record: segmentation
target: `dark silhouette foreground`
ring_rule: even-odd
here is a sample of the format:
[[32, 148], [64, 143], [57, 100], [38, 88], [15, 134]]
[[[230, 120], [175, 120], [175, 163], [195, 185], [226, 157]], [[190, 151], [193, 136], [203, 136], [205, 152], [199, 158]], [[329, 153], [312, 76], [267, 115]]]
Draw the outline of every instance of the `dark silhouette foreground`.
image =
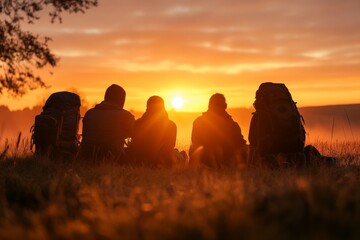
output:
[[212, 167], [231, 166], [237, 164], [240, 160], [246, 161], [246, 142], [243, 137], [241, 130], [239, 126], [226, 111], [227, 105], [224, 95], [218, 93], [211, 96], [207, 112], [204, 113], [194, 121], [193, 125], [190, 150], [189, 149], [190, 163], [195, 164], [200, 163]]
[[69, 158], [73, 158], [76, 154], [78, 149], [79, 141], [78, 129], [80, 118], [80, 97], [74, 93], [64, 91], [54, 93], [48, 98], [43, 108], [42, 113], [36, 116], [34, 125], [31, 130], [32, 132], [32, 145], [35, 145], [35, 153], [44, 156]]
[[257, 90], [254, 105], [256, 111], [254, 112], [251, 120], [249, 132], [250, 152], [250, 163], [255, 165], [275, 167], [291, 166], [302, 167], [306, 166], [315, 162], [325, 162], [330, 165], [335, 164], [335, 159], [322, 156], [318, 150], [313, 146], [308, 146], [304, 149], [306, 137], [303, 118], [300, 114], [296, 105], [288, 89], [285, 84], [267, 82], [261, 84]]
[[[195, 165], [199, 164], [214, 168], [239, 165], [241, 163], [248, 163], [252, 165], [276, 167], [291, 166], [306, 166], [315, 162], [319, 163], [324, 162], [329, 165], [335, 165], [336, 159], [329, 157], [322, 156], [316, 148], [312, 146], [305, 147], [305, 130], [303, 124], [303, 120], [289, 91], [285, 85], [270, 82], [261, 84], [256, 94], [254, 105], [256, 110], [251, 120], [249, 135], [250, 147], [250, 155], [239, 125], [232, 118], [227, 112], [227, 104], [224, 95], [217, 93], [211, 96], [207, 110], [193, 122], [191, 141], [189, 152], [191, 164]], [[117, 162], [154, 167], [163, 166], [183, 165], [188, 163], [185, 151], [180, 152], [175, 148], [176, 142], [177, 128], [175, 123], [169, 119], [163, 99], [158, 96], [153, 96], [148, 99], [146, 111], [137, 121], [131, 113], [123, 109], [127, 92], [121, 87], [113, 83], [105, 92], [104, 101], [87, 111], [83, 120], [83, 130], [80, 156], [85, 160], [116, 160]], [[78, 136], [80, 99], [78, 95], [70, 92], [59, 92], [51, 95], [43, 108], [43, 112], [36, 116], [32, 139], [37, 154], [58, 158], [73, 159], [78, 152], [79, 140]]]
[[97, 160], [105, 158], [117, 158], [121, 156], [124, 150], [125, 140], [131, 136], [133, 127], [135, 120], [133, 115], [129, 112], [123, 109], [125, 101], [126, 93], [124, 89], [118, 85], [112, 84], [106, 91], [104, 101], [87, 111], [83, 120], [83, 137], [81, 145], [81, 153], [83, 157], [97, 159]]
[[[169, 166], [173, 165], [178, 161], [180, 156], [175, 148], [177, 131], [177, 128], [175, 123], [169, 119], [168, 115], [165, 109], [164, 100], [158, 96], [153, 96], [148, 99], [146, 112], [142, 116], [140, 119], [136, 120], [134, 127], [134, 133], [132, 137], [130, 150], [136, 164], [140, 164], [150, 166]], [[182, 160], [183, 162], [185, 157], [184, 155]]]

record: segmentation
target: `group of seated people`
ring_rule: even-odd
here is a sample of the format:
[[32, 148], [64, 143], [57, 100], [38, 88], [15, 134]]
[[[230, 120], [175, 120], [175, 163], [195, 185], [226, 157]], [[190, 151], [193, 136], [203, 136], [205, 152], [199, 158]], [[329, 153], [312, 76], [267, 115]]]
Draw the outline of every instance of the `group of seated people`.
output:
[[[304, 145], [296, 144], [297, 150], [293, 152], [286, 142], [292, 143], [290, 138], [285, 134], [279, 144], [284, 146], [277, 146], [274, 139], [265, 140], [269, 146], [274, 145], [280, 151], [274, 150], [262, 152], [258, 151], [254, 152], [256, 140], [254, 134], [249, 137], [251, 144], [247, 145], [239, 126], [226, 111], [227, 105], [224, 95], [217, 93], [210, 97], [207, 111], [197, 118], [193, 123], [189, 156], [183, 151], [179, 152], [175, 147], [176, 143], [177, 127], [175, 123], [169, 119], [163, 99], [158, 96], [152, 96], [148, 99], [145, 113], [137, 121], [132, 114], [123, 108], [125, 103], [126, 93], [121, 86], [114, 84], [106, 89], [104, 101], [87, 111], [83, 120], [83, 129], [80, 153], [83, 159], [92, 159], [97, 162], [102, 159], [113, 159], [134, 164], [154, 167], [163, 166], [171, 166], [178, 164], [203, 165], [214, 168], [239, 165], [241, 163], [265, 163], [269, 165], [286, 165], [290, 164], [302, 166], [316, 159], [333, 164], [336, 159], [321, 156], [317, 149], [311, 145], [304, 148]], [[301, 136], [305, 137], [305, 130], [300, 126]], [[252, 121], [250, 128], [254, 128], [255, 121]], [[300, 143], [304, 144], [305, 140], [300, 137]]]
[[[175, 147], [176, 143], [177, 127], [175, 123], [169, 119], [163, 99], [158, 96], [152, 96], [148, 99], [145, 113], [137, 121], [132, 114], [123, 108], [127, 92], [120, 86], [113, 83], [105, 92], [104, 101], [87, 111], [84, 117], [81, 148], [81, 154], [83, 158], [100, 159], [115, 158], [149, 166], [170, 166], [179, 163], [187, 163], [189, 159], [185, 151], [179, 152]], [[246, 143], [239, 126], [226, 111], [227, 106], [225, 96], [217, 93], [210, 97], [208, 110], [194, 121], [191, 138], [192, 142], [189, 152], [190, 164], [202, 163], [216, 167], [225, 164], [230, 164], [246, 158]]]

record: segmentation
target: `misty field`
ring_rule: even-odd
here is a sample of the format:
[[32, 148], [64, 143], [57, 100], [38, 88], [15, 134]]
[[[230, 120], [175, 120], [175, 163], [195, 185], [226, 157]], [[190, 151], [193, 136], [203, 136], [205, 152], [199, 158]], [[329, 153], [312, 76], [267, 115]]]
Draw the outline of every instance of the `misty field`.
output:
[[171, 169], [153, 169], [129, 166], [122, 166], [113, 162], [107, 162], [97, 165], [80, 162], [56, 162], [24, 155], [19, 148], [0, 156], [0, 239], [360, 239], [360, 142], [344, 143], [332, 143], [319, 142], [315, 144], [321, 152], [338, 158], [338, 166], [332, 167], [314, 165], [306, 169], [263, 169], [240, 166], [235, 169], [212, 170], [204, 168], [175, 167]]

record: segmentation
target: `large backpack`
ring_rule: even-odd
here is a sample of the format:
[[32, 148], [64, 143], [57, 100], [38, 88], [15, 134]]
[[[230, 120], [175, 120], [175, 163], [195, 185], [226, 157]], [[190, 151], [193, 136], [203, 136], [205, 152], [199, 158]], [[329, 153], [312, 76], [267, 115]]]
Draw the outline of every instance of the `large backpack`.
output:
[[305, 130], [303, 125], [304, 121], [297, 108], [296, 104], [293, 100], [289, 91], [285, 84], [266, 82], [267, 83], [262, 83], [256, 93], [256, 98], [254, 103], [255, 111], [252, 117], [249, 132], [249, 140], [251, 149], [258, 155], [262, 156], [267, 155], [271, 155], [299, 153], [303, 152], [305, 141]]
[[43, 112], [35, 117], [35, 124], [31, 127], [32, 137], [31, 149], [35, 144], [35, 153], [41, 155], [55, 156], [70, 157], [76, 155], [79, 144], [79, 137], [78, 132], [80, 117], [80, 97], [74, 93], [64, 91], [54, 93], [48, 98], [43, 108]]

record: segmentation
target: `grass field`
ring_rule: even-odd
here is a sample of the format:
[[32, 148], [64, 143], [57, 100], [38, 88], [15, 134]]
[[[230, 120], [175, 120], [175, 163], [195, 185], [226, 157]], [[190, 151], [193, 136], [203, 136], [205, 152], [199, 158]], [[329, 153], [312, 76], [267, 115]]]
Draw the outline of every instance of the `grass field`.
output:
[[105, 163], [98, 165], [89, 165], [78, 162], [68, 163], [51, 161], [24, 155], [19, 147], [0, 157], [0, 239], [360, 239], [360, 142], [334, 143], [315, 142], [321, 153], [338, 157], [338, 167], [314, 166], [307, 169], [265, 169], [241, 167], [233, 169], [211, 170], [203, 168], [191, 168], [177, 167], [170, 169], [152, 169], [119, 165], [115, 163]]

